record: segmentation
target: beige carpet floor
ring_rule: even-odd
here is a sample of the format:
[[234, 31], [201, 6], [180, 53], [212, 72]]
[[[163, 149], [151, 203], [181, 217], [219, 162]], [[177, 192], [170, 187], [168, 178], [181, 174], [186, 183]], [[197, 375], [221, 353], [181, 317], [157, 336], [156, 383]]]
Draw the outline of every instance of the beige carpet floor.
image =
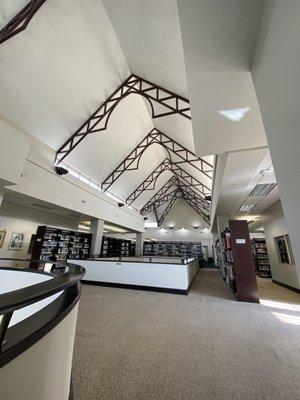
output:
[[75, 399], [80, 400], [203, 400], [300, 400], [300, 295], [274, 284], [269, 280], [259, 280], [260, 295], [263, 299], [262, 304], [240, 303], [236, 301], [215, 270], [200, 270], [191, 292], [188, 296], [83, 285], [75, 345], [73, 370]]

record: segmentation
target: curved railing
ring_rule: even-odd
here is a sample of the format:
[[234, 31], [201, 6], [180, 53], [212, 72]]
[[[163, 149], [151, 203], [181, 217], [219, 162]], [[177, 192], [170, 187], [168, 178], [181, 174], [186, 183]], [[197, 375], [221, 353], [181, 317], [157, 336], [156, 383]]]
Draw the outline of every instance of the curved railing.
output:
[[[39, 274], [47, 274], [51, 279], [16, 290], [0, 294], [0, 367], [6, 364], [40, 339], [58, 324], [73, 308], [77, 304], [80, 294], [80, 279], [84, 276], [85, 270], [81, 266], [69, 263], [45, 263], [38, 261], [14, 259], [0, 259], [1, 262], [27, 262], [36, 268], [20, 268], [0, 267], [0, 277], [3, 270]], [[14, 312], [43, 300], [55, 294], [60, 294], [56, 298], [47, 305], [38, 311], [23, 320], [12, 326], [9, 325]]]

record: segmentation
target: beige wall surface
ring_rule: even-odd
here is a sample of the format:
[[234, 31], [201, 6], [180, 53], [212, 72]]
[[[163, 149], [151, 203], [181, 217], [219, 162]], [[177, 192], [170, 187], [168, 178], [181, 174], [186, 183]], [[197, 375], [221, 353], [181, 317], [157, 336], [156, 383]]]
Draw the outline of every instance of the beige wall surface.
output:
[[[6, 229], [6, 236], [2, 247], [0, 250], [0, 258], [28, 258], [28, 248], [32, 234], [36, 233], [37, 227], [40, 225], [47, 225], [61, 228], [78, 230], [78, 220], [48, 213], [41, 211], [32, 209], [18, 205], [13, 204], [3, 201], [2, 205], [0, 208], [0, 230]], [[23, 233], [25, 234], [22, 248], [19, 250], [10, 250], [9, 247], [10, 242], [13, 232]], [[14, 263], [13, 266], [17, 266]]]
[[278, 201], [275, 203], [264, 212], [263, 217], [264, 221], [263, 223], [264, 229], [268, 250], [273, 279], [277, 281], [293, 287], [300, 289], [300, 285], [296, 271], [296, 265], [290, 264], [284, 264], [279, 262], [277, 251], [274, 238], [278, 236], [284, 235], [288, 234], [288, 232], [280, 201]]

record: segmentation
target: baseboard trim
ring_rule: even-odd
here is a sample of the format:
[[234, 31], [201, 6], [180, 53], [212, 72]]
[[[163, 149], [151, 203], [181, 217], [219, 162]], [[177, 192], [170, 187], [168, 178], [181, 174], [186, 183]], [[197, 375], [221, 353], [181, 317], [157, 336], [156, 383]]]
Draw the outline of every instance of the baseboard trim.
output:
[[188, 293], [187, 294], [189, 293], [192, 286], [199, 272], [200, 268], [199, 267], [196, 273], [190, 283], [187, 290]]
[[300, 289], [298, 289], [283, 283], [275, 280], [273, 279], [272, 278], [272, 282], [287, 289], [291, 290], [297, 293], [300, 293]]
[[127, 289], [138, 290], [146, 291], [161, 292], [175, 294], [184, 295], [188, 295], [190, 286], [187, 290], [181, 289], [176, 289], [160, 287], [145, 286], [128, 284], [112, 283], [108, 282], [94, 281], [86, 280], [82, 280], [81, 283], [83, 284], [110, 287]]

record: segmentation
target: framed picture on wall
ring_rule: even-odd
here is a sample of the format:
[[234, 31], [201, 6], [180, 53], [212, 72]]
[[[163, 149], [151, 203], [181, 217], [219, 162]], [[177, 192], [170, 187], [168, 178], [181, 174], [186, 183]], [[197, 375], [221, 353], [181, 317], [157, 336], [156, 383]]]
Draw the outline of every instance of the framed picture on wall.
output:
[[277, 250], [278, 259], [280, 263], [287, 264], [294, 264], [293, 254], [292, 251], [289, 236], [288, 234], [286, 235], [279, 236], [274, 238]]
[[7, 231], [5, 229], [1, 229], [3, 230], [0, 230], [0, 249], [2, 249], [6, 235]]
[[22, 249], [25, 233], [13, 232], [10, 242], [9, 247], [10, 250], [20, 250]]

